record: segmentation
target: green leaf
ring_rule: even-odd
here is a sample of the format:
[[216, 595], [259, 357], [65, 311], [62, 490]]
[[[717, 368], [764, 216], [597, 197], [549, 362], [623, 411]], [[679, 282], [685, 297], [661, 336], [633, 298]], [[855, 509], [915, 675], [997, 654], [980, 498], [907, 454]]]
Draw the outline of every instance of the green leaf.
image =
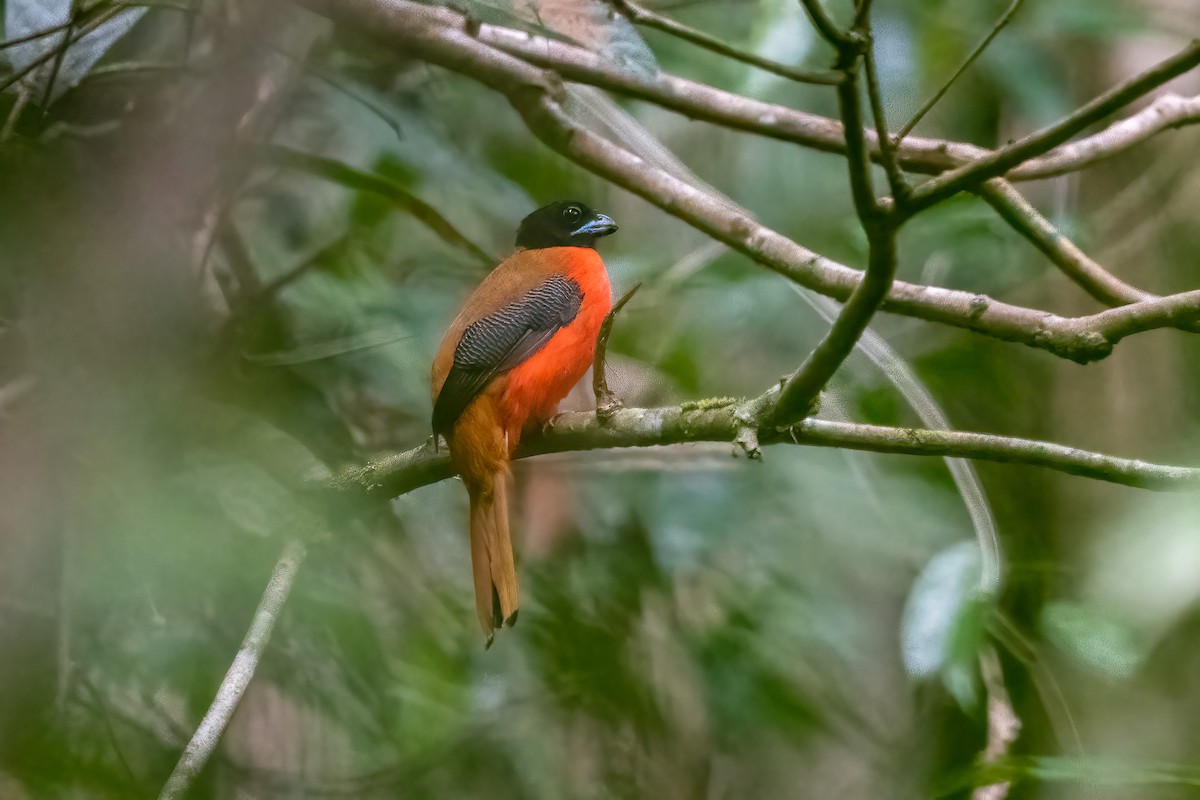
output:
[[1047, 638], [1082, 664], [1101, 674], [1114, 679], [1127, 677], [1135, 671], [1145, 656], [1145, 647], [1138, 639], [1132, 628], [1111, 616], [1091, 607], [1065, 601], [1047, 604], [1042, 613], [1042, 628]]
[[977, 653], [984, 636], [993, 598], [981, 592], [981, 566], [978, 546], [973, 542], [961, 542], [935, 555], [917, 577], [905, 607], [902, 619], [901, 640], [905, 668], [912, 677], [925, 680], [938, 674], [948, 691], [964, 709], [973, 709], [978, 703]]

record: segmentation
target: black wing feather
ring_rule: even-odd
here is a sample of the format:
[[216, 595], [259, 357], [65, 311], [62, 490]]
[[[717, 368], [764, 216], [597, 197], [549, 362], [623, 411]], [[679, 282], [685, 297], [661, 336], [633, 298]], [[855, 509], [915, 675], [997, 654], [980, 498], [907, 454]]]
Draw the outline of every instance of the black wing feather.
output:
[[461, 414], [492, 380], [518, 366], [545, 346], [558, 330], [567, 325], [575, 318], [582, 304], [583, 294], [578, 284], [565, 276], [555, 275], [536, 287], [519, 300], [471, 323], [464, 331], [455, 350], [452, 366], [435, 402], [432, 422], [435, 435], [447, 433]]

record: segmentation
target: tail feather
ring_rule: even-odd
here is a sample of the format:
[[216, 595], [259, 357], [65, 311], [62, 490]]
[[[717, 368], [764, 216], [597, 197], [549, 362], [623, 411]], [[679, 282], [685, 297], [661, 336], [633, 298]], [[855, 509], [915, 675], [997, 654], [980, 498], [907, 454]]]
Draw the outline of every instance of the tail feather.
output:
[[507, 486], [509, 477], [507, 468], [501, 468], [474, 486], [470, 486], [470, 536], [477, 614], [482, 629], [490, 645], [495, 627], [515, 624], [518, 608], [518, 586], [508, 522]]

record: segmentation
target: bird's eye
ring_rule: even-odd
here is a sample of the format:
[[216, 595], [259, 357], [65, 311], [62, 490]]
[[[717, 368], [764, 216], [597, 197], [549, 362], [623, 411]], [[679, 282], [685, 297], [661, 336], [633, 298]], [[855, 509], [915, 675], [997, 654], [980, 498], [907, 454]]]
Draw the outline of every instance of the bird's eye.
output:
[[578, 206], [570, 205], [563, 210], [562, 215], [567, 222], [572, 223], [579, 219], [582, 213], [581, 209]]

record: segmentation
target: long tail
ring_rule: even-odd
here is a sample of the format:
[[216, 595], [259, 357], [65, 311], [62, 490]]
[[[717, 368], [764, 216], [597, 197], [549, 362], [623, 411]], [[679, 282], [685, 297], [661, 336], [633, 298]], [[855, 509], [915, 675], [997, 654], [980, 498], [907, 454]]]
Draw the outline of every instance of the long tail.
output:
[[506, 465], [479, 480], [468, 483], [470, 502], [470, 538], [477, 613], [480, 624], [490, 646], [495, 628], [515, 624], [518, 611], [519, 593], [512, 544], [509, 531], [507, 498], [509, 475]]
[[469, 493], [469, 531], [477, 613], [480, 625], [490, 647], [495, 628], [515, 624], [518, 608], [518, 586], [508, 520], [508, 498], [510, 443], [515, 446], [517, 436], [507, 434], [498, 417], [498, 410], [492, 396], [486, 394], [468, 406], [456, 423], [449, 442], [451, 457]]

